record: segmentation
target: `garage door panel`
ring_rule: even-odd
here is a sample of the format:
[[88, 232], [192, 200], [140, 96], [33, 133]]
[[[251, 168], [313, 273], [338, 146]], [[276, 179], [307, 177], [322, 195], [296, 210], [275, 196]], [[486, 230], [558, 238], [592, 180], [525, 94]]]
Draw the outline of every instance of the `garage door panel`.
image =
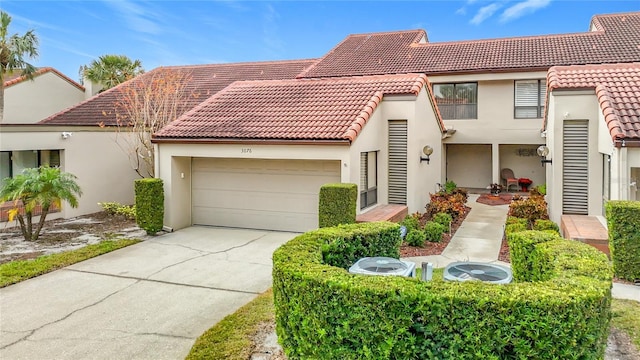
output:
[[331, 182], [340, 182], [340, 161], [243, 159], [219, 159], [193, 158], [192, 163], [192, 220], [194, 224], [294, 231], [306, 231], [317, 227], [318, 190], [323, 184]]
[[210, 190], [198, 197], [193, 199], [193, 207], [210, 207], [214, 203], [216, 208], [225, 209], [239, 209], [269, 211], [268, 210], [287, 212], [307, 212], [317, 214], [317, 211], [313, 211], [317, 205], [316, 201], [314, 209], [309, 209], [308, 204], [318, 200], [317, 194], [298, 194], [284, 193], [278, 194], [252, 191], [254, 192], [225, 191], [215, 190]]

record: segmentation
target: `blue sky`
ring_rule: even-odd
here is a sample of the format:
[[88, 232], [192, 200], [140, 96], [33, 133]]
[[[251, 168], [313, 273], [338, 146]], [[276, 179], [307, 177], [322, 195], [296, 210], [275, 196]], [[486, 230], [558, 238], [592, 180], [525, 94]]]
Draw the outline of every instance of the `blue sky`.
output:
[[322, 56], [349, 34], [422, 28], [427, 30], [430, 42], [436, 42], [587, 31], [593, 14], [640, 11], [640, 1], [510, 0], [373, 1], [180, 1], [14, 1], [0, 0], [0, 9], [12, 15], [11, 33], [34, 29], [40, 39], [40, 57], [31, 63], [37, 66], [52, 66], [77, 81], [79, 67], [104, 54], [122, 54], [142, 61], [144, 68], [149, 70], [158, 66], [229, 62], [313, 58]]

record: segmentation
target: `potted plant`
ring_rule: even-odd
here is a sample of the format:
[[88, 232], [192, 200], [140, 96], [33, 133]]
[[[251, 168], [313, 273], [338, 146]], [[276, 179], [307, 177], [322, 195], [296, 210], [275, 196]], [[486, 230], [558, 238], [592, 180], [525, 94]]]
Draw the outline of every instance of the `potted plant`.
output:
[[502, 186], [502, 185], [495, 183], [491, 183], [489, 186], [489, 188], [491, 192], [492, 195], [496, 195], [496, 196], [501, 192]]
[[521, 187], [521, 191], [525, 191], [524, 192], [528, 191], [528, 187], [532, 184], [532, 180], [527, 178], [519, 178], [518, 181], [518, 183]]

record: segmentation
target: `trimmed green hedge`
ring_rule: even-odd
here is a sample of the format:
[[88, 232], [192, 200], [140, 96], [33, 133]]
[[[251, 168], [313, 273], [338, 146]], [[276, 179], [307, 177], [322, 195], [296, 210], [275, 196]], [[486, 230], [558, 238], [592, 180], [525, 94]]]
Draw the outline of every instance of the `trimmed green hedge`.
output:
[[[533, 263], [532, 268], [550, 280], [536, 282], [520, 282], [504, 285], [470, 282], [420, 281], [410, 277], [350, 275], [344, 267], [330, 266], [323, 261], [328, 244], [341, 240], [335, 232], [321, 229], [300, 235], [279, 248], [273, 255], [273, 285], [278, 337], [289, 359], [599, 359], [603, 357], [608, 330], [611, 278], [606, 257], [599, 257], [580, 243], [558, 240], [535, 246], [537, 258], [519, 263]], [[361, 238], [347, 234], [379, 226], [381, 231], [396, 229], [391, 223], [359, 224], [341, 228], [352, 242]], [[371, 252], [361, 256], [381, 256], [371, 247]], [[582, 259], [582, 253], [588, 253], [589, 260]], [[529, 233], [536, 237], [548, 236]]]
[[145, 230], [148, 235], [155, 235], [158, 231], [162, 230], [164, 213], [164, 196], [163, 183], [161, 179], [153, 178], [135, 179], [135, 195], [136, 221], [139, 227]]
[[640, 202], [634, 201], [609, 201], [606, 205], [606, 214], [608, 225], [610, 251], [613, 263], [614, 271], [617, 277], [631, 281], [640, 279]]
[[356, 222], [357, 190], [357, 185], [350, 183], [332, 183], [321, 186], [319, 194], [319, 228], [330, 227], [342, 224], [350, 224]]

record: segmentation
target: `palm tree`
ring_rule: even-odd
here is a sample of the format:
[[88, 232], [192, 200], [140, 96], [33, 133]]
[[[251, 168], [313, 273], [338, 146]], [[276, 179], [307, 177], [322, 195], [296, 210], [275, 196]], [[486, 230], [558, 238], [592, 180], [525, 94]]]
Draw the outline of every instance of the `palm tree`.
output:
[[128, 80], [144, 72], [141, 62], [137, 60], [134, 61], [123, 55], [102, 55], [98, 60], [94, 60], [89, 66], [84, 68], [84, 76], [89, 80], [102, 85], [104, 91]]
[[8, 35], [9, 25], [11, 22], [11, 17], [3, 11], [0, 11], [0, 106], [0, 123], [2, 122], [4, 109], [4, 79], [5, 75], [10, 75], [16, 70], [20, 70], [22, 75], [32, 80], [36, 68], [25, 60], [25, 57], [30, 58], [34, 58], [38, 56], [37, 45], [38, 47], [38, 39], [33, 30], [29, 30], [25, 34], [21, 36], [16, 33], [10, 36]]
[[[77, 176], [64, 172], [57, 168], [45, 166], [38, 168], [26, 168], [21, 174], [11, 178], [5, 178], [0, 192], [0, 201], [13, 201], [13, 207], [9, 211], [9, 222], [17, 218], [24, 238], [28, 241], [36, 241], [40, 234], [47, 215], [53, 206], [60, 208], [62, 201], [68, 202], [71, 207], [76, 208], [78, 204], [78, 199], [82, 194], [80, 187], [76, 182]], [[39, 204], [42, 210], [39, 222], [34, 231], [32, 219], [35, 209]], [[24, 214], [20, 213], [23, 207]]]

